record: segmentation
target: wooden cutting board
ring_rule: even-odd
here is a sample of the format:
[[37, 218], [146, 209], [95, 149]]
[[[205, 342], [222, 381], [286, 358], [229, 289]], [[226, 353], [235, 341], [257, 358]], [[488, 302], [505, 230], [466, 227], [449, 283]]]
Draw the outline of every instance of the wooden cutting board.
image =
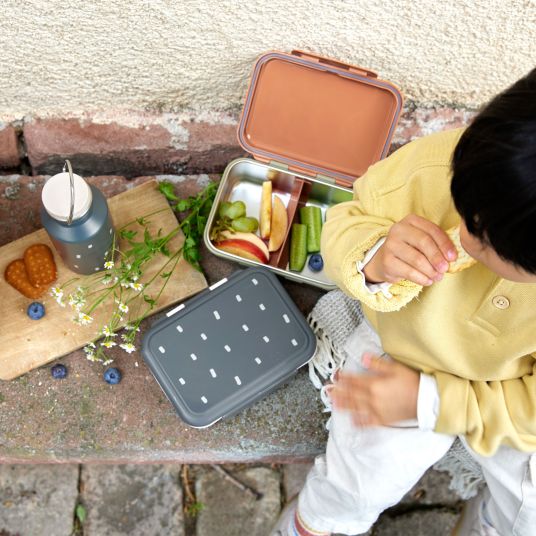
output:
[[[0, 379], [9, 380], [77, 349], [94, 339], [98, 330], [109, 316], [113, 301], [98, 309], [100, 313], [94, 315], [94, 322], [87, 327], [72, 323], [74, 313], [70, 306], [62, 307], [47, 293], [39, 299], [45, 306], [46, 314], [41, 320], [31, 320], [26, 313], [27, 307], [33, 300], [26, 298], [6, 282], [3, 276], [6, 267], [12, 260], [23, 257], [23, 253], [28, 246], [37, 243], [45, 243], [51, 247], [58, 270], [58, 279], [53, 285], [60, 285], [74, 277], [81, 277], [81, 283], [95, 276], [79, 276], [66, 268], [53, 246], [45, 230], [41, 229], [0, 248]], [[163, 236], [176, 227], [178, 222], [166, 199], [157, 189], [157, 182], [153, 180], [109, 199], [108, 202], [116, 230], [142, 216], [163, 209], [163, 211], [150, 217], [149, 231], [155, 235], [161, 227]], [[181, 258], [169, 280], [152, 313], [184, 299], [206, 288], [207, 284], [203, 275]], [[146, 281], [159, 270], [168, 258], [159, 253], [145, 268], [141, 282]], [[169, 250], [174, 253], [183, 243], [184, 235], [180, 233], [169, 242]], [[147, 293], [156, 295], [159, 286]], [[142, 229], [135, 224], [128, 229]], [[120, 240], [120, 249], [124, 244]]]

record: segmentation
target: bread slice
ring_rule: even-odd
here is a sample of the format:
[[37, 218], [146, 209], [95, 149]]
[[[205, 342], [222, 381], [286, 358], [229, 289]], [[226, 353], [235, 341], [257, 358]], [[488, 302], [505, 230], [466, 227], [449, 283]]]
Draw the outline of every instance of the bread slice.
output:
[[454, 244], [457, 251], [458, 255], [457, 259], [449, 264], [448, 273], [456, 273], [468, 268], [473, 265], [477, 262], [474, 258], [470, 257], [468, 253], [464, 250], [461, 244], [460, 237], [460, 231], [459, 226], [457, 226], [445, 231]]

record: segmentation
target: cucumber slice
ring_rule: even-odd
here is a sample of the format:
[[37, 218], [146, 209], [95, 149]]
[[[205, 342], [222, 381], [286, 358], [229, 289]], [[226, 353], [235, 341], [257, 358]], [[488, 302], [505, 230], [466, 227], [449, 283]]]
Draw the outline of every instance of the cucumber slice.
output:
[[289, 269], [292, 271], [302, 271], [305, 265], [307, 257], [307, 226], [303, 224], [293, 224], [291, 232], [290, 253]]
[[316, 206], [306, 206], [300, 208], [300, 215], [301, 223], [307, 225], [307, 252], [311, 253], [320, 252], [320, 240], [322, 224], [322, 218], [321, 209]]

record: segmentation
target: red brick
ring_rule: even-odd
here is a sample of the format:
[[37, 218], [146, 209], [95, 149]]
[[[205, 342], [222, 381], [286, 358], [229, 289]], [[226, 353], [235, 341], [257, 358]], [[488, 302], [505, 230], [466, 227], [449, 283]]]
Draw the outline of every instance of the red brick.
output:
[[15, 168], [20, 165], [20, 158], [18, 149], [17, 134], [13, 126], [9, 125], [2, 128], [0, 125], [0, 168], [4, 169]]
[[60, 170], [65, 158], [69, 158], [81, 175], [101, 175], [106, 174], [123, 175], [129, 177], [158, 174], [207, 173], [221, 172], [229, 161], [243, 153], [236, 140], [236, 124], [213, 124], [187, 121], [168, 115], [142, 118], [137, 126], [129, 126], [115, 122], [104, 123], [75, 119], [34, 119], [24, 125], [24, 134], [29, 158], [34, 174], [53, 174]]

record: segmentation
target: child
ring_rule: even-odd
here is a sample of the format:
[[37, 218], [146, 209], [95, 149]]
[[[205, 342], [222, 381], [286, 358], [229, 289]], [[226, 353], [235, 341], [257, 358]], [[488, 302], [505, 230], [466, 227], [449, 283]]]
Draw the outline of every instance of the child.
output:
[[[321, 240], [326, 272], [344, 292], [361, 302], [367, 323], [378, 334], [382, 349], [393, 359], [385, 360], [365, 352], [361, 360], [367, 374], [341, 371], [329, 395], [335, 407], [325, 456], [318, 457], [297, 500], [287, 506], [273, 535], [365, 534], [383, 510], [397, 503], [431, 465], [440, 459], [458, 436], [471, 456], [481, 465], [487, 486], [466, 508], [458, 527], [458, 534], [511, 535], [536, 535], [536, 253], [536, 69], [490, 102], [467, 129], [440, 133], [410, 143], [374, 166], [354, 184], [354, 200], [329, 209]], [[458, 254], [445, 231], [458, 225], [462, 246], [478, 263], [458, 273], [445, 273]], [[414, 426], [405, 428], [400, 422], [414, 419]]]

